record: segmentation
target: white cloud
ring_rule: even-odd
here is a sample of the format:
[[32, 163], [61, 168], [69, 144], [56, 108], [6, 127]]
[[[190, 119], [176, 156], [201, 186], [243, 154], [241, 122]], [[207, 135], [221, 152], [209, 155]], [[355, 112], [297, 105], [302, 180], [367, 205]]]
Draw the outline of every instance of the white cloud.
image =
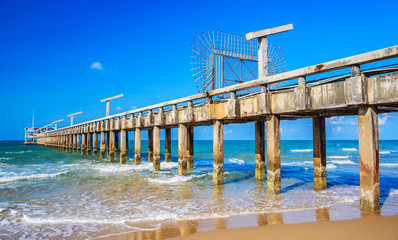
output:
[[348, 119], [343, 116], [339, 117], [333, 117], [326, 119], [326, 123], [328, 124], [335, 125], [357, 125], [357, 122], [355, 120], [348, 118]]
[[388, 118], [393, 117], [387, 114], [385, 114], [384, 117], [380, 117], [380, 116], [379, 114], [378, 123], [380, 125], [385, 125], [386, 123]]
[[118, 106], [117, 105], [116, 110], [122, 110], [122, 107]]
[[229, 130], [225, 132], [227, 133], [225, 134], [230, 134], [234, 131], [231, 130]]
[[342, 128], [341, 126], [336, 126], [338, 127], [332, 129], [336, 132], [341, 132]]
[[90, 67], [92, 69], [103, 70], [103, 68], [102, 64], [98, 61], [99, 62], [93, 62]]

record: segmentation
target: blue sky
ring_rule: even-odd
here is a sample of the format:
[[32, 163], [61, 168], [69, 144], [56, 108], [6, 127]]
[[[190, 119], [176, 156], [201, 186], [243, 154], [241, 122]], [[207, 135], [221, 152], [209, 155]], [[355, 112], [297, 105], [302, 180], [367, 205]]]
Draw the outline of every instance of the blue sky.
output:
[[[398, 44], [398, 26], [397, 1], [334, 1], [330, 2], [314, 1], [83, 1], [41, 1], [0, 0], [0, 94], [2, 102], [0, 139], [23, 139], [24, 133], [23, 128], [31, 125], [32, 110], [35, 109], [36, 126], [42, 126], [59, 119], [66, 119], [59, 126], [66, 126], [69, 122], [65, 115], [79, 111], [84, 113], [75, 118], [76, 123], [104, 116], [106, 105], [99, 100], [103, 98], [123, 93], [125, 97], [111, 102], [111, 113], [116, 113], [197, 93], [190, 69], [191, 44], [197, 32], [217, 29], [242, 35], [252, 31], [293, 23], [295, 30], [270, 37], [271, 42], [283, 46], [290, 70], [396, 45]], [[327, 139], [358, 139], [356, 116], [327, 119]], [[282, 122], [282, 139], [312, 139], [311, 119]], [[396, 123], [398, 119], [398, 114], [380, 115], [380, 139], [397, 139]], [[254, 139], [253, 123], [239, 125], [229, 125], [225, 127], [225, 139]], [[212, 127], [202, 127], [195, 130], [197, 139], [211, 139]]]

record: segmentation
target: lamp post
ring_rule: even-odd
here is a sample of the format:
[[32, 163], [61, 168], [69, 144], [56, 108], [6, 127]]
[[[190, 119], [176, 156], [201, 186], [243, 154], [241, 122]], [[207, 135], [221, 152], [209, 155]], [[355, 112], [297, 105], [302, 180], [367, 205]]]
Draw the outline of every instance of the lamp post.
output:
[[73, 126], [73, 120], [74, 116], [82, 113], [82, 111], [75, 113], [67, 115], [67, 116], [71, 118], [71, 126]]
[[101, 102], [106, 102], [106, 116], [109, 116], [110, 100], [111, 100], [125, 96], [123, 95], [125, 94], [121, 94], [119, 95], [107, 98], [101, 100]]

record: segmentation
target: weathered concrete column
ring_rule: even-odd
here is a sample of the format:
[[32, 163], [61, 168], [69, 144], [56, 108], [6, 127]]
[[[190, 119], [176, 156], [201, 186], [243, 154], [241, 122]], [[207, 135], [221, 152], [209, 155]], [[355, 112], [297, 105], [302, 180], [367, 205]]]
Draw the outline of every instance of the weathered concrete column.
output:
[[213, 129], [213, 184], [217, 185], [221, 185], [224, 181], [223, 177], [224, 169], [224, 151], [223, 147], [224, 129], [223, 124], [221, 121], [217, 120], [214, 124]]
[[125, 164], [128, 157], [128, 134], [127, 130], [121, 130], [120, 133], [120, 162], [121, 164]]
[[264, 121], [256, 121], [255, 124], [255, 179], [258, 180], [265, 180], [265, 134]]
[[92, 153], [92, 133], [87, 133], [87, 138], [86, 153], [87, 155], [91, 155]]
[[109, 147], [110, 141], [110, 131], [108, 131], [107, 134], [106, 148], [106, 152], [109, 157], [109, 153], [110, 145]]
[[379, 150], [378, 117], [377, 108], [374, 106], [365, 106], [359, 106], [358, 111], [358, 121], [359, 143], [359, 154], [360, 176], [360, 204], [362, 210], [380, 210], [380, 196], [379, 173]]
[[76, 152], [76, 134], [73, 134], [72, 137], [72, 151], [75, 152]]
[[70, 134], [68, 134], [68, 151], [71, 152], [72, 150], [72, 135]]
[[66, 151], [67, 151], [68, 145], [68, 139], [67, 135], [63, 135], [63, 150]]
[[281, 169], [280, 146], [280, 116], [276, 115], [269, 115], [266, 120], [267, 130], [267, 192], [270, 194], [277, 194], [281, 192]]
[[114, 154], [115, 156], [119, 154], [119, 132], [117, 131], [115, 131], [114, 140]]
[[79, 134], [76, 135], [77, 141], [77, 146], [76, 151], [79, 152], [81, 151], [81, 144], [80, 139], [81, 135]]
[[194, 128], [192, 127], [188, 127], [187, 130], [187, 169], [193, 169], [194, 167]]
[[114, 152], [115, 136], [115, 132], [113, 131], [111, 131], [107, 134], [109, 134], [109, 142], [108, 146], [109, 150], [109, 162], [114, 162], [115, 152]]
[[187, 146], [186, 148], [187, 142], [187, 127], [183, 124], [179, 124], [178, 127], [178, 172], [179, 176], [183, 176], [187, 175], [187, 161], [186, 157], [187, 153]]
[[153, 171], [160, 171], [160, 128], [157, 126], [156, 125], [153, 129]]
[[82, 133], [81, 146], [81, 154], [84, 155], [85, 155], [86, 151], [86, 142], [87, 144], [86, 137], [86, 133]]
[[171, 130], [170, 128], [166, 128], [165, 131], [165, 162], [171, 162]]
[[137, 128], [135, 129], [135, 133], [134, 146], [135, 144], [134, 151], [135, 151], [134, 156], [134, 163], [135, 165], [139, 165], [141, 162], [141, 129]]
[[153, 162], [153, 131], [154, 130], [150, 129], [148, 131], [148, 162]]
[[98, 134], [99, 133], [95, 132], [93, 134], [93, 155], [97, 155], [98, 153]]
[[325, 121], [325, 117], [314, 117], [313, 120], [313, 157], [314, 185], [314, 189], [317, 190], [326, 189], [327, 185], [327, 181], [326, 176], [327, 176], [326, 167], [326, 140]]
[[106, 151], [105, 146], [106, 148], [105, 141], [105, 132], [103, 131], [101, 131], [100, 136], [100, 157], [102, 160], [105, 156], [105, 149]]

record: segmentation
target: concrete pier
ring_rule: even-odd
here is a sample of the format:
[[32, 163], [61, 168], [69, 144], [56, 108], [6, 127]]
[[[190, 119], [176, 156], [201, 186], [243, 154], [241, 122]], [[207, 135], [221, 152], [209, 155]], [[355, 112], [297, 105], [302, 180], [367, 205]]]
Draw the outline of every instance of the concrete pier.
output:
[[170, 128], [166, 128], [165, 131], [165, 162], [171, 162], [171, 130]]
[[223, 184], [224, 180], [223, 176], [224, 172], [224, 124], [220, 121], [215, 121], [213, 127], [213, 184], [218, 185]]
[[148, 131], [148, 161], [149, 163], [153, 162], [153, 131], [154, 130], [150, 129]]
[[183, 176], [187, 175], [187, 127], [183, 124], [179, 124], [178, 129], [178, 172], [179, 176]]
[[93, 134], [93, 155], [97, 155], [98, 153], [98, 134], [99, 133], [95, 132]]
[[81, 139], [80, 141], [81, 137], [81, 134], [77, 134], [76, 137], [76, 143], [77, 147], [76, 145], [76, 151], [79, 152], [81, 151]]
[[109, 150], [108, 148], [109, 153], [108, 154], [109, 158], [109, 162], [114, 162], [115, 154], [114, 150], [115, 138], [115, 132], [113, 131], [111, 131], [107, 134], [109, 134], [109, 142], [108, 146]]
[[120, 135], [120, 162], [121, 164], [125, 164], [128, 157], [128, 151], [129, 153], [128, 144], [128, 132], [125, 130], [121, 130]]
[[91, 155], [92, 153], [92, 133], [87, 133], [87, 140], [86, 149], [86, 153], [87, 155]]
[[258, 180], [265, 180], [265, 136], [264, 121], [256, 121], [255, 124], [255, 179]]
[[72, 136], [72, 152], [76, 152], [76, 136], [74, 133]]
[[266, 120], [267, 132], [267, 192], [270, 194], [277, 194], [281, 192], [281, 168], [280, 145], [280, 116], [276, 115], [269, 115]]
[[84, 133], [80, 136], [82, 136], [81, 139], [81, 154], [84, 155], [86, 154], [86, 144], [87, 142], [86, 137], [86, 133]]
[[100, 157], [101, 159], [105, 158], [105, 150], [106, 152], [105, 146], [106, 148], [105, 141], [105, 132], [103, 131], [101, 131], [100, 136]]
[[325, 117], [314, 117], [313, 120], [313, 161], [314, 189], [319, 190], [326, 189], [327, 185], [326, 176], [326, 138], [325, 121]]
[[161, 159], [160, 152], [160, 128], [157, 126], [156, 125], [153, 129], [153, 171], [160, 171], [160, 160]]
[[135, 149], [134, 158], [134, 163], [135, 165], [139, 165], [141, 162], [141, 129], [137, 128], [135, 130], [135, 146], [134, 151]]

